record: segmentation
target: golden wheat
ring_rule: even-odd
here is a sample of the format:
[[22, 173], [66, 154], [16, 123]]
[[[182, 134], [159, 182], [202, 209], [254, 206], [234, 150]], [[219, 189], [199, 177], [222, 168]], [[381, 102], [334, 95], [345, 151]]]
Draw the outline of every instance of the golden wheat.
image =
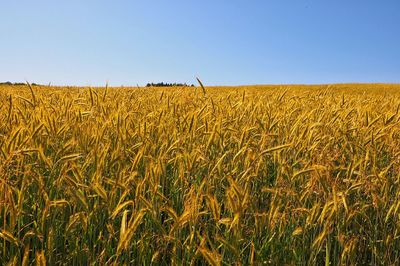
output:
[[237, 264], [272, 265], [295, 264], [377, 264], [394, 265], [400, 263], [400, 87], [396, 85], [370, 84], [359, 85], [206, 87], [201, 84], [201, 90], [194, 88], [89, 88], [30, 86], [0, 86], [0, 264], [100, 264], [224, 265]]

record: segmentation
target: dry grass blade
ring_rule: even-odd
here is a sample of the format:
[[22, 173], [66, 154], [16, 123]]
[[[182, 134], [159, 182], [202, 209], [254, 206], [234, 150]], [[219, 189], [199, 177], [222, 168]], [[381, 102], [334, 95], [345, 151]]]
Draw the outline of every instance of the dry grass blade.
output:
[[202, 255], [209, 264], [213, 266], [220, 266], [221, 264], [221, 258], [219, 254], [215, 252], [213, 252], [204, 247], [199, 247], [199, 249], [198, 249]]
[[32, 98], [33, 104], [35, 106], [37, 102], [37, 100], [33, 89], [31, 84], [27, 81], [26, 82], [30, 90]]
[[117, 252], [119, 255], [123, 250], [127, 250], [130, 244], [135, 232], [141, 221], [143, 217], [147, 211], [142, 209], [137, 214], [133, 215], [132, 216], [131, 220], [128, 225], [121, 237], [118, 243]]
[[19, 240], [13, 236], [13, 234], [5, 230], [1, 230], [0, 233], [0, 238], [2, 238], [7, 241], [17, 246], [19, 246]]
[[285, 145], [281, 145], [271, 148], [267, 149], [261, 152], [260, 155], [264, 155], [265, 154], [270, 153], [284, 149], [292, 146], [292, 144], [283, 144]]
[[204, 86], [200, 80], [200, 79], [196, 77], [197, 80], [202, 89], [204, 95], [206, 95], [206, 91]]

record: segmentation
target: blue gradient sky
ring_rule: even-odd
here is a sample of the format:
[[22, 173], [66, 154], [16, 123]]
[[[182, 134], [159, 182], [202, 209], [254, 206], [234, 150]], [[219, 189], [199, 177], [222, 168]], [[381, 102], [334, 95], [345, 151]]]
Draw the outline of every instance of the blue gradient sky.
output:
[[111, 85], [143, 85], [149, 82], [182, 82], [195, 83], [195, 77], [199, 76], [206, 85], [224, 85], [278, 83], [400, 82], [400, 0], [337, 0], [333, 1], [313, 0], [255, 0], [251, 1], [227, 0], [178, 1], [174, 0], [133, 1], [71, 0], [66, 1], [20, 0], [18, 1], [0, 1], [0, 81], [25, 81], [63, 85], [104, 85], [108, 80]]

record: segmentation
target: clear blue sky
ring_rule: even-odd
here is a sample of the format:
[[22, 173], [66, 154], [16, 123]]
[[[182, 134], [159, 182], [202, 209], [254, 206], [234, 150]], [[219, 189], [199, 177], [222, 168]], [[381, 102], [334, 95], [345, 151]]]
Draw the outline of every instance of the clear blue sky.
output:
[[199, 76], [206, 85], [222, 85], [280, 83], [382, 82], [400, 83], [400, 0], [277, 0], [273, 1], [263, 0], [203, 0], [199, 1], [181, 0], [124, 1], [80, 0], [57, 1], [53, 0], [0, 1], [0, 81], [26, 81], [41, 83], [80, 85], [104, 85], [108, 80], [111, 85], [143, 85], [149, 82], [182, 82], [195, 83], [195, 77]]

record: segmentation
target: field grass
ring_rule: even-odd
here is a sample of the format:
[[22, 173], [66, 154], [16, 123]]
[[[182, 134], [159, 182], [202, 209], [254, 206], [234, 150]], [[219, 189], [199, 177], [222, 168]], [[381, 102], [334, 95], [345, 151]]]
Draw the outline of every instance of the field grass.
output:
[[189, 265], [251, 265], [313, 264], [318, 265], [394, 265], [400, 262], [400, 85], [366, 84], [344, 84], [313, 86], [264, 86], [188, 88], [100, 88], [0, 86], [0, 264], [30, 265], [78, 264]]

